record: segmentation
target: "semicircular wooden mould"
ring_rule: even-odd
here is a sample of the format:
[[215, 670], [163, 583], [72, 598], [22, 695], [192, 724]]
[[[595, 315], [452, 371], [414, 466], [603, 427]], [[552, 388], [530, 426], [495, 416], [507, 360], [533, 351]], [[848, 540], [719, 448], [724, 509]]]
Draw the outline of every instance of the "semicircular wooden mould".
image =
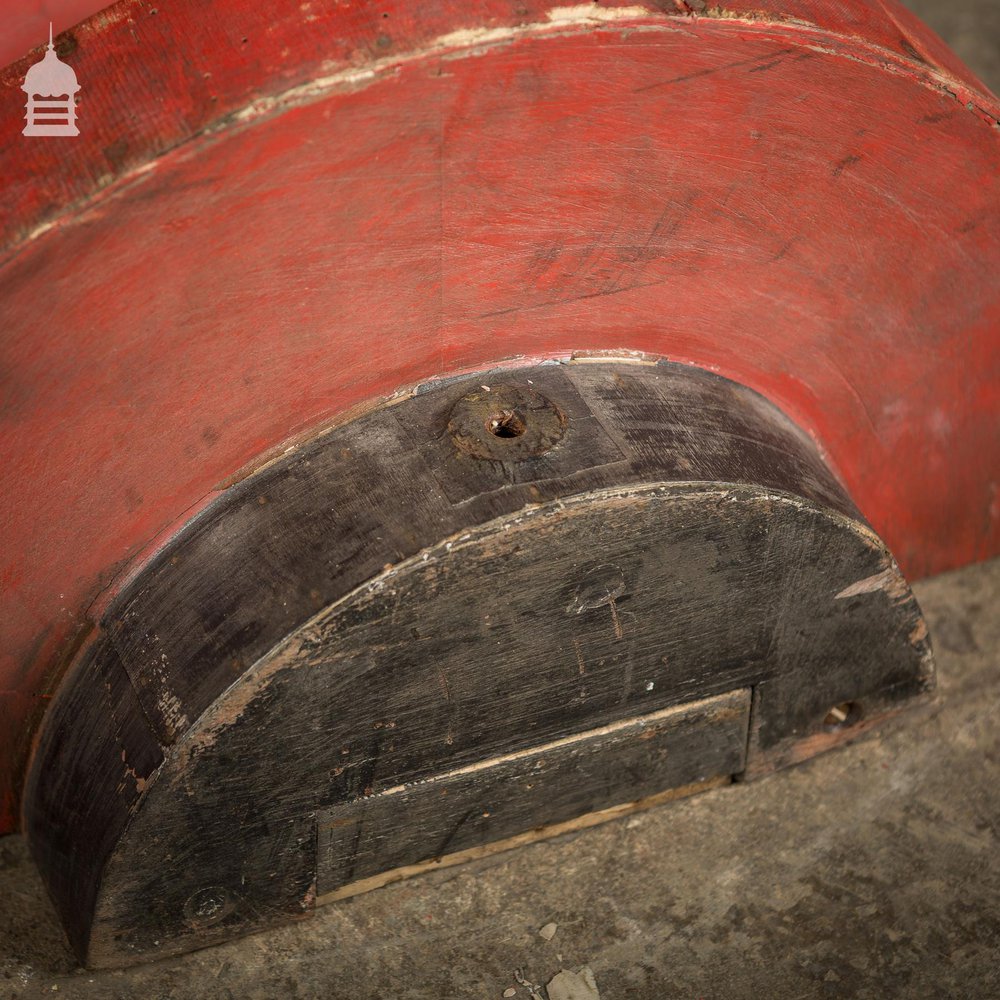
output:
[[668, 363], [596, 360], [490, 370], [423, 385], [309, 440], [231, 487], [166, 546], [113, 600], [47, 716], [26, 792], [27, 830], [39, 864], [83, 962], [117, 964], [176, 952], [307, 914], [318, 898], [339, 896], [393, 873], [644, 799], [762, 774], [851, 738], [931, 690], [934, 672], [921, 613], [890, 555], [800, 430], [756, 393], [711, 373]]

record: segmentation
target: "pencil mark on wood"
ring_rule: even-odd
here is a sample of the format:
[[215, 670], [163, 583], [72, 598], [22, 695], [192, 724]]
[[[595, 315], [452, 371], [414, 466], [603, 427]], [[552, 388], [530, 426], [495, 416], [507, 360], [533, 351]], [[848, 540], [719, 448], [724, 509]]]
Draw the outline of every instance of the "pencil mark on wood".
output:
[[793, 47], [786, 47], [765, 55], [728, 62], [724, 64], [670, 78], [634, 89], [632, 93], [640, 93], [659, 88], [710, 76], [733, 69], [755, 64], [765, 60], [773, 60], [775, 57], [790, 54], [797, 50]]
[[845, 157], [837, 162], [832, 169], [832, 176], [838, 177], [849, 167], [860, 162], [862, 157], [853, 154]]

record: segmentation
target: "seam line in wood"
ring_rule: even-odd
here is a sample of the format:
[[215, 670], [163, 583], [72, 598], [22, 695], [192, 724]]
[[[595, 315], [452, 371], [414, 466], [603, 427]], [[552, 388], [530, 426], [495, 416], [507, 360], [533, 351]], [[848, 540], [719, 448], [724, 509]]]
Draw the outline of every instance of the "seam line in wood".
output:
[[533, 746], [507, 754], [494, 757], [442, 773], [436, 774], [422, 780], [406, 784], [400, 784], [384, 790], [373, 796], [356, 799], [357, 804], [368, 802], [373, 798], [385, 798], [404, 792], [490, 769], [504, 764], [522, 760], [605, 736], [631, 729], [638, 730], [717, 704], [720, 698], [737, 695], [752, 689], [738, 688], [733, 691], [671, 706], [647, 715], [628, 718], [599, 727], [575, 733], [538, 746]]
[[582, 815], [574, 819], [529, 830], [506, 839], [405, 866], [357, 881], [323, 894], [317, 895], [314, 902], [318, 906], [346, 899], [435, 870], [452, 867], [495, 855], [524, 846], [581, 831], [674, 801], [733, 784], [733, 776], [720, 775], [705, 780], [674, 788], [646, 797]]

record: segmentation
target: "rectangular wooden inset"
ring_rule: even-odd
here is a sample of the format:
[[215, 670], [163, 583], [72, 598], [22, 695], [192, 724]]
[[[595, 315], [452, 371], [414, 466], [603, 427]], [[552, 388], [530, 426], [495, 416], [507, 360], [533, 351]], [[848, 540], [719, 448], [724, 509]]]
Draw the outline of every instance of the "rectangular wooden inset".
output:
[[411, 785], [401, 785], [371, 796], [336, 805], [318, 814], [317, 893], [322, 896], [372, 876], [510, 838], [527, 830], [552, 825], [681, 786], [742, 772], [745, 762], [751, 694], [749, 687], [569, 736], [547, 744], [472, 764]]

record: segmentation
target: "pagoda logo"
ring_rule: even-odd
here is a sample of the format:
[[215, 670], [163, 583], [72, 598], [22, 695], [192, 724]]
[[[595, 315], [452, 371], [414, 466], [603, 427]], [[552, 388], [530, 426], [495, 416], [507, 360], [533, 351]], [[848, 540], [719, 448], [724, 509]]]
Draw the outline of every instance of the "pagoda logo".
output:
[[23, 134], [27, 136], [75, 136], [80, 134], [76, 123], [76, 111], [75, 96], [81, 89], [73, 69], [59, 59], [55, 52], [52, 40], [52, 26], [50, 22], [48, 46], [43, 58], [29, 68], [21, 89], [27, 93], [26, 123]]

